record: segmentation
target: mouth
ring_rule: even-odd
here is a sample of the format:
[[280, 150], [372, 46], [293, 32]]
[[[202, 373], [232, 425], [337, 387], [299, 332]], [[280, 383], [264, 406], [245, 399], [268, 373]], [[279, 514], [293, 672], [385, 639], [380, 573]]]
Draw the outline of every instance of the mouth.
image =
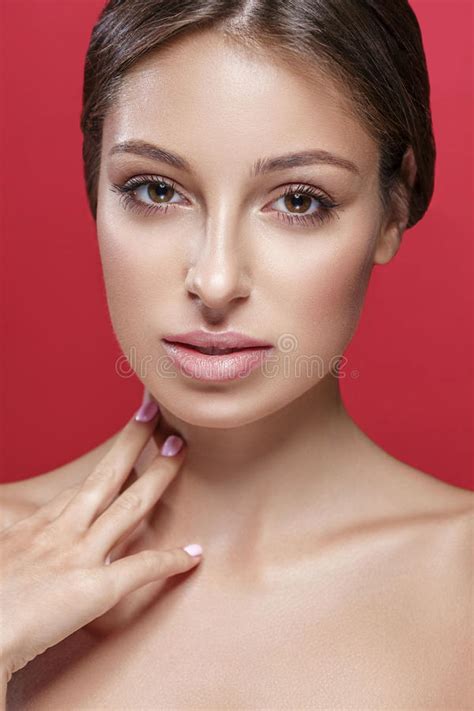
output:
[[230, 348], [203, 347], [184, 342], [180, 342], [170, 341], [166, 339], [162, 339], [167, 343], [177, 346], [183, 347], [206, 355], [215, 356], [220, 356], [232, 353], [236, 353], [248, 351], [262, 350], [270, 348], [270, 346], [253, 346]]
[[251, 345], [222, 348], [214, 346], [201, 346], [181, 341], [174, 341], [162, 338], [162, 342], [166, 352], [174, 364], [182, 374], [196, 380], [217, 382], [234, 380], [246, 377], [267, 359], [275, 349], [269, 345]]

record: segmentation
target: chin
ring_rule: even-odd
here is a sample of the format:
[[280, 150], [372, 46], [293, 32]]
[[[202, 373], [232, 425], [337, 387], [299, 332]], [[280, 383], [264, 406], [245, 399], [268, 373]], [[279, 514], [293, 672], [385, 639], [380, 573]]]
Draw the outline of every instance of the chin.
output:
[[244, 426], [262, 419], [280, 410], [295, 400], [308, 390], [314, 387], [316, 383], [307, 384], [303, 389], [301, 380], [292, 383], [287, 380], [282, 382], [274, 379], [265, 381], [263, 385], [259, 384], [239, 389], [238, 387], [226, 388], [218, 384], [207, 384], [199, 389], [180, 388], [175, 381], [164, 389], [159, 382], [156, 387], [151, 383], [145, 384], [160, 405], [166, 419], [168, 412], [171, 417], [188, 424], [205, 428], [228, 429]]

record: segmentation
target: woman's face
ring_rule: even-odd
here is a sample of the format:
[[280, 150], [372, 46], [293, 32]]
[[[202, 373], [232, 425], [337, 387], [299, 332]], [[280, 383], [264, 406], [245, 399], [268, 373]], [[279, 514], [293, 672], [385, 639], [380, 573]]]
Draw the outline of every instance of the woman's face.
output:
[[[287, 67], [268, 54], [256, 57], [211, 31], [185, 39], [144, 59], [127, 74], [119, 99], [104, 122], [98, 197], [97, 230], [111, 320], [119, 343], [141, 381], [163, 406], [183, 421], [207, 427], [236, 427], [273, 413], [320, 383], [337, 357], [342, 355], [356, 328], [373, 262], [387, 261], [382, 209], [378, 197], [378, 148], [352, 113], [343, 94], [324, 76]], [[195, 329], [217, 332], [235, 330], [273, 344], [272, 359], [246, 376], [217, 382], [190, 377], [172, 364], [161, 340], [164, 336]], [[170, 162], [113, 147], [131, 141], [151, 144], [184, 160]], [[271, 160], [283, 155], [321, 151], [343, 160], [322, 162], [320, 157], [271, 166]], [[125, 197], [115, 186], [124, 186], [134, 177], [134, 192]]]

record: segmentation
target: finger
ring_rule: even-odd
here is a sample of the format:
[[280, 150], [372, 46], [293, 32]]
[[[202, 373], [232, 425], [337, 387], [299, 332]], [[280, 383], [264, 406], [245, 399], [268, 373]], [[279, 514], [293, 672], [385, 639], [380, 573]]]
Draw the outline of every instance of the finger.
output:
[[53, 520], [63, 512], [66, 506], [79, 489], [81, 484], [77, 484], [62, 490], [35, 511], [29, 518], [34, 522], [50, 522]]
[[185, 456], [185, 447], [184, 442], [181, 448], [174, 456], [166, 456], [160, 453], [156, 456], [146, 471], [111, 504], [92, 524], [85, 535], [85, 540], [90, 542], [95, 551], [99, 552], [101, 557], [113, 547], [119, 544], [123, 538], [129, 535], [156, 503], [183, 463]]
[[84, 480], [79, 490], [66, 507], [63, 514], [74, 522], [74, 527], [82, 530], [87, 529], [97, 515], [103, 508], [118, 492], [121, 486], [128, 477], [133, 466], [157, 425], [159, 414], [159, 409], [152, 418], [146, 422], [136, 420], [134, 415], [120, 432], [109, 450]]
[[46, 524], [51, 522], [63, 512], [68, 503], [78, 490], [79, 485], [75, 485], [62, 490], [41, 506], [40, 506], [30, 514], [22, 519], [16, 521], [16, 525], [31, 529], [35, 529]]
[[[119, 559], [102, 568], [104, 579], [104, 585], [110, 586], [111, 595], [115, 603], [129, 593], [150, 582], [165, 578], [180, 573], [185, 572], [195, 566], [202, 558], [201, 554], [191, 555], [182, 547], [163, 551], [147, 550]], [[190, 550], [196, 546], [200, 549], [199, 544], [191, 544]]]

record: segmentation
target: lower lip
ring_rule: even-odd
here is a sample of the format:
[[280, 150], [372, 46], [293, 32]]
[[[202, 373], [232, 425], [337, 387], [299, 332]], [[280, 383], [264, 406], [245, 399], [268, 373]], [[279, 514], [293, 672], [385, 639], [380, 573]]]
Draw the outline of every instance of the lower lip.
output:
[[237, 351], [223, 355], [209, 355], [195, 350], [181, 343], [173, 343], [162, 340], [163, 346], [176, 366], [180, 368], [182, 373], [197, 380], [212, 381], [227, 381], [245, 377], [264, 362], [270, 353], [274, 351], [274, 347], [249, 348], [241, 351]]

